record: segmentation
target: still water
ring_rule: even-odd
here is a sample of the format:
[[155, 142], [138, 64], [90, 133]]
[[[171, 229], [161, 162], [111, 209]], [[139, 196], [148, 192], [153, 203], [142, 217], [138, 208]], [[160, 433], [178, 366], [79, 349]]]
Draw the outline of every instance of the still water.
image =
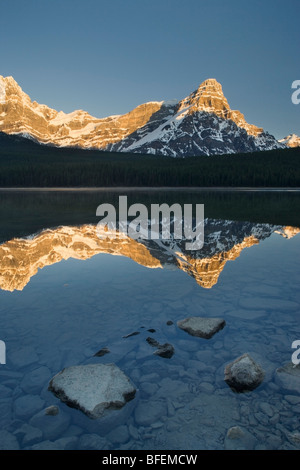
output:
[[[0, 449], [143, 449], [150, 450], [255, 449], [300, 449], [300, 369], [296, 366], [291, 368], [292, 343], [300, 338], [300, 269], [300, 193], [248, 193], [130, 192], [130, 202], [153, 203], [172, 202], [205, 204], [204, 247], [197, 252], [185, 252], [184, 244], [126, 239], [122, 241], [100, 240], [96, 233], [96, 207], [103, 202], [116, 203], [120, 192], [4, 192], [0, 193], [1, 228], [0, 233], [0, 338], [6, 344], [6, 364], [0, 364]], [[131, 379], [137, 390], [136, 397], [121, 409], [95, 420], [63, 403], [47, 389], [50, 379], [66, 366], [113, 362]], [[223, 381], [225, 366], [246, 352], [265, 370], [264, 382], [252, 392], [236, 393]], [[193, 316], [223, 318], [226, 326], [210, 339], [196, 338], [178, 328], [177, 321]], [[158, 357], [147, 340], [149, 336], [161, 343], [171, 343], [176, 353], [170, 358]], [[59, 413], [54, 416], [45, 414], [45, 409], [51, 405], [58, 405]], [[101, 357], [93, 356], [103, 347], [111, 352]]]

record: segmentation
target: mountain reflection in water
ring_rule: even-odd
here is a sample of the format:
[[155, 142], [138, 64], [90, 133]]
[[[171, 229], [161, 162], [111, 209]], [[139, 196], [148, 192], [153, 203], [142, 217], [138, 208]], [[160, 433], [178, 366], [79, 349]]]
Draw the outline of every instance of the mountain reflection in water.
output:
[[117, 231], [115, 238], [107, 237], [102, 239], [98, 237], [95, 224], [87, 224], [79, 226], [62, 226], [52, 229], [45, 229], [37, 234], [26, 238], [14, 238], [0, 245], [0, 289], [8, 291], [22, 290], [38, 272], [38, 270], [70, 258], [84, 260], [102, 253], [127, 257], [139, 264], [149, 268], [178, 268], [193, 277], [202, 288], [212, 288], [217, 282], [228, 260], [235, 260], [245, 248], [249, 248], [267, 238], [273, 233], [278, 233], [288, 239], [293, 237], [300, 232], [300, 228], [294, 227], [258, 223], [211, 219], [206, 219], [204, 231], [205, 235], [203, 248], [198, 251], [186, 251], [185, 246], [185, 240], [134, 240], [126, 236], [119, 239]]

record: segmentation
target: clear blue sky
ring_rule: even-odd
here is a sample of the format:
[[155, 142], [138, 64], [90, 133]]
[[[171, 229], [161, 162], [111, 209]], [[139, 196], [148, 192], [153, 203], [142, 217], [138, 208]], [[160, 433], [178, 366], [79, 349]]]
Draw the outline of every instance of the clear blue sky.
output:
[[215, 78], [222, 84], [224, 93], [232, 109], [238, 109], [244, 113], [247, 121], [262, 127], [278, 138], [293, 132], [300, 135], [300, 106], [291, 103], [291, 85], [294, 80], [300, 80], [300, 0], [62, 0], [1, 0], [0, 5], [0, 75], [12, 75], [33, 100], [66, 112], [82, 108], [97, 117], [126, 113], [143, 102], [183, 98], [196, 89], [201, 82], [208, 78]]

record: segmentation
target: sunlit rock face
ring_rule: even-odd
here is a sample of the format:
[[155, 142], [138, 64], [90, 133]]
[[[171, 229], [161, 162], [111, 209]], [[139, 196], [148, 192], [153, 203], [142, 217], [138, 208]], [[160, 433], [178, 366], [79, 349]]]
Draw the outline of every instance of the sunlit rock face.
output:
[[56, 146], [72, 146], [125, 152], [152, 153], [173, 156], [207, 155], [266, 150], [285, 147], [285, 144], [277, 142], [274, 137], [263, 131], [263, 129], [247, 123], [242, 113], [231, 109], [223, 93], [221, 85], [214, 79], [205, 80], [195, 91], [181, 101], [153, 101], [142, 104], [126, 114], [97, 119], [81, 109], [68, 114], [55, 110], [31, 100], [12, 77], [0, 77], [0, 131], [10, 134], [21, 134], [45, 144], [52, 144]]
[[212, 288], [217, 282], [227, 262], [235, 260], [243, 250], [257, 244], [275, 232], [285, 234], [285, 238], [290, 238], [300, 232], [300, 228], [275, 226], [267, 224], [255, 224], [247, 222], [221, 221], [207, 218], [205, 225], [205, 242], [203, 248], [197, 251], [186, 251], [185, 246], [185, 240], [134, 240], [124, 234], [102, 231], [95, 225], [87, 225], [71, 227], [64, 226], [53, 229], [47, 229], [29, 238], [23, 239], [12, 239], [0, 245], [0, 289], [8, 291], [23, 290], [33, 276], [37, 274], [38, 270], [70, 258], [84, 260], [102, 253], [127, 257], [139, 264], [148, 268], [158, 268], [171, 267], [182, 270], [195, 279], [198, 285], [204, 288]]
[[288, 239], [292, 238], [299, 233], [300, 233], [300, 229], [296, 227], [286, 226], [284, 226], [283, 228], [275, 232]]
[[1, 268], [0, 277], [0, 288], [7, 291], [22, 290], [27, 285], [32, 276], [36, 275], [38, 270], [51, 265], [71, 258], [84, 260], [92, 257], [100, 253], [105, 253], [129, 257], [139, 264], [151, 268], [156, 268], [161, 267], [160, 262], [150, 254], [146, 247], [131, 238], [99, 239], [96, 231], [96, 227], [92, 225], [85, 225], [80, 227], [62, 227], [52, 230], [45, 230], [32, 238], [26, 239], [14, 239], [0, 245], [0, 264]]

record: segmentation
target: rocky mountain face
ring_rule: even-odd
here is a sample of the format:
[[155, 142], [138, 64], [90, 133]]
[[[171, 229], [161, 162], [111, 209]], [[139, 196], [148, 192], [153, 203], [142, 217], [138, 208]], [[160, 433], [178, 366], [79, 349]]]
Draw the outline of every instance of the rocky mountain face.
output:
[[247, 123], [242, 113], [231, 109], [223, 93], [221, 85], [214, 79], [204, 81], [199, 88], [181, 101], [148, 102], [137, 107], [128, 113], [100, 119], [96, 118], [81, 110], [67, 114], [55, 110], [31, 100], [12, 77], [0, 77], [0, 131], [10, 134], [18, 134], [35, 139], [41, 143], [59, 146], [74, 146], [84, 148], [93, 148], [111, 151], [149, 153], [173, 156], [187, 156], [221, 154], [267, 150], [286, 147], [283, 143], [277, 142], [275, 138], [260, 128]]
[[299, 147], [300, 145], [300, 137], [295, 134], [291, 134], [280, 140], [279, 139], [279, 143], [283, 144], [291, 148]]
[[47, 229], [33, 236], [22, 239], [15, 238], [0, 245], [0, 289], [8, 291], [23, 290], [33, 276], [37, 274], [38, 270], [70, 258], [85, 260], [98, 254], [103, 253], [128, 257], [143, 266], [154, 269], [159, 268], [180, 269], [195, 279], [198, 285], [204, 288], [211, 288], [217, 283], [220, 275], [228, 261], [237, 259], [243, 250], [257, 244], [275, 232], [287, 238], [291, 238], [300, 232], [300, 228], [242, 222], [205, 219], [205, 242], [203, 248], [197, 251], [185, 251], [185, 240], [134, 240], [127, 236], [119, 238], [116, 233], [114, 238], [108, 238], [106, 231], [100, 239], [95, 225], [69, 226], [63, 226], [53, 229]]

